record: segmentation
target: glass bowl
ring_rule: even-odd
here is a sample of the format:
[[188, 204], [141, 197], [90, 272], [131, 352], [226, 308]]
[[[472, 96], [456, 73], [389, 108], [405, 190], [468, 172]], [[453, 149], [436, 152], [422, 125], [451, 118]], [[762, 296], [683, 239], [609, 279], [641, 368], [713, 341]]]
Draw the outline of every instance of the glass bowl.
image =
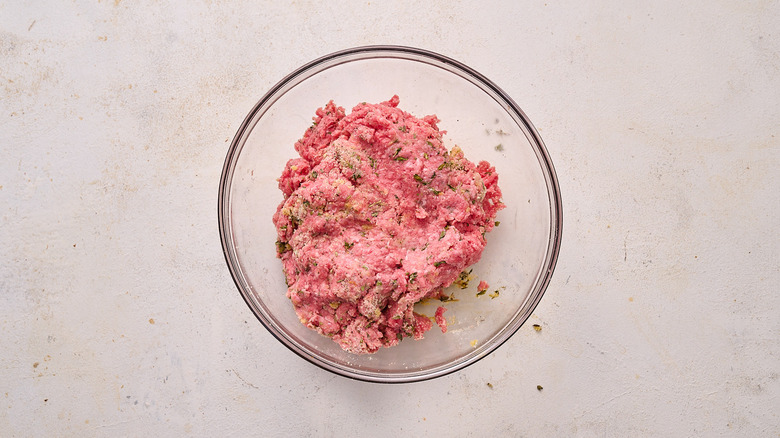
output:
[[[334, 373], [359, 380], [390, 383], [420, 381], [448, 374], [478, 361], [500, 346], [522, 326], [539, 302], [551, 278], [559, 252], [562, 227], [562, 204], [553, 164], [537, 131], [515, 102], [487, 78], [459, 62], [429, 51], [400, 46], [369, 46], [344, 50], [319, 58], [295, 70], [270, 89], [249, 112], [229, 147], [220, 181], [218, 205], [219, 230], [226, 262], [240, 293], [257, 318], [279, 341], [308, 361]], [[381, 349], [372, 355], [357, 355], [345, 352], [336, 343], [301, 324], [287, 295], [281, 261], [276, 257], [276, 231], [271, 218], [283, 197], [277, 182], [287, 160], [298, 156], [293, 145], [310, 125], [316, 109], [332, 100], [348, 112], [360, 102], [376, 103], [400, 96], [400, 108], [418, 117], [434, 114], [440, 119], [439, 128], [446, 131], [443, 142], [449, 149], [458, 144], [471, 162], [486, 160], [496, 167], [506, 208], [498, 213], [499, 226], [487, 234], [487, 245], [479, 262], [472, 267], [475, 278], [465, 290], [453, 285], [445, 291], [458, 300], [449, 302], [426, 302], [415, 305], [415, 311], [432, 317], [439, 304], [447, 308], [448, 332], [443, 334], [435, 325], [421, 341], [407, 338], [394, 347]], [[489, 293], [477, 297], [476, 284], [485, 279], [490, 285]]]

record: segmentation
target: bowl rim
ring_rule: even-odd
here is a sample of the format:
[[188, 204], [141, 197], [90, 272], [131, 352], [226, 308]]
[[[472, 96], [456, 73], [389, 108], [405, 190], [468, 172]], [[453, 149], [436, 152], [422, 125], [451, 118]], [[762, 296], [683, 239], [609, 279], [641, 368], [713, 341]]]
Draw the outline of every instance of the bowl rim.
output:
[[254, 127], [253, 122], [258, 111], [296, 78], [318, 66], [338, 59], [363, 55], [355, 59], [346, 59], [345, 63], [374, 58], [398, 58], [410, 60], [410, 55], [439, 62], [447, 66], [449, 71], [490, 90], [507, 105], [507, 111], [516, 115], [531, 135], [547, 182], [552, 218], [550, 232], [550, 243], [546, 256], [547, 262], [535, 286], [539, 292], [530, 298], [528, 316], [532, 314], [544, 295], [551, 280], [560, 252], [563, 224], [563, 206], [558, 179], [552, 160], [541, 137], [528, 117], [510, 96], [489, 79], [472, 68], [454, 59], [429, 50], [399, 45], [366, 45], [339, 50], [315, 59], [300, 66], [284, 77], [268, 90], [251, 109], [237, 130], [228, 149], [220, 178], [217, 205], [218, 226], [223, 254], [232, 278], [243, 299], [260, 323], [280, 342], [300, 357], [320, 368], [350, 379], [376, 383], [407, 383], [427, 380], [444, 376], [470, 366], [496, 350], [515, 334], [528, 318], [518, 324], [504, 336], [495, 338], [495, 342], [479, 354], [441, 366], [433, 370], [413, 371], [395, 375], [367, 372], [339, 366], [309, 354], [291, 340], [281, 335], [262, 318], [241, 283], [240, 264], [232, 257], [233, 245], [228, 241], [230, 218], [227, 201], [235, 160], [243, 147], [242, 138]]

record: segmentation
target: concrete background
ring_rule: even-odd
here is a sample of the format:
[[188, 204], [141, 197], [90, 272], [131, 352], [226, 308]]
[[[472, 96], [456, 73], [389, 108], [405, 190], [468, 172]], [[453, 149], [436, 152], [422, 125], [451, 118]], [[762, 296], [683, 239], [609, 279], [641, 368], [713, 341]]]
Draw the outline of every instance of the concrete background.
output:
[[[780, 1], [668, 1], [542, 2], [382, 2], [118, 1], [0, 2], [0, 436], [31, 436], [780, 436], [780, 241]], [[354, 382], [322, 371], [288, 351], [258, 323], [238, 294], [222, 258], [216, 223], [217, 184], [228, 144], [248, 110], [268, 88], [300, 64], [338, 49], [367, 44], [403, 44], [434, 50], [473, 66], [511, 94], [538, 127], [556, 166], [564, 199], [564, 243], [554, 279], [531, 320], [506, 344], [474, 366], [434, 381], [398, 386]]]

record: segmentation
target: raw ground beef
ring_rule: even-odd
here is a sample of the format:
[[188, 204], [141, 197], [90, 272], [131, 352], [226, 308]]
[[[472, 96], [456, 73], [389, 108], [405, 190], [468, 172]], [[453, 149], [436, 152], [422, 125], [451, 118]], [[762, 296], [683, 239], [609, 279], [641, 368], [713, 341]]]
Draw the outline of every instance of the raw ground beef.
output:
[[[370, 353], [395, 345], [404, 337], [421, 338], [432, 325], [431, 318], [414, 312], [413, 305], [425, 298], [441, 298], [443, 289], [456, 280], [462, 270], [478, 261], [485, 246], [485, 233], [493, 229], [496, 213], [503, 208], [496, 170], [483, 160], [477, 165], [467, 160], [458, 146], [449, 151], [444, 147], [435, 116], [415, 117], [397, 108], [400, 99], [395, 96], [388, 101], [377, 104], [359, 104], [348, 115], [331, 101], [323, 108], [318, 109], [312, 125], [295, 145], [300, 157], [288, 161], [279, 180], [284, 197], [273, 218], [278, 233], [277, 252], [282, 261], [288, 287], [287, 293], [302, 323], [333, 339], [345, 350], [354, 353]], [[446, 331], [442, 308], [436, 311], [435, 321]]]

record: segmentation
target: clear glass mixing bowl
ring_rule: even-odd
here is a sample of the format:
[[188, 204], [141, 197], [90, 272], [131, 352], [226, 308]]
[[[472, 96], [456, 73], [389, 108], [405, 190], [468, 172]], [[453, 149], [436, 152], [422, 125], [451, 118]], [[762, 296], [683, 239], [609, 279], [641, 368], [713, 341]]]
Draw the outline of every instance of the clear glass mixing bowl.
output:
[[[540, 136], [516, 103], [491, 81], [462, 63], [438, 54], [415, 48], [392, 46], [371, 46], [354, 48], [330, 54], [296, 69], [267, 92], [248, 114], [229, 147], [220, 182], [218, 205], [219, 228], [226, 261], [240, 293], [257, 318], [278, 340], [305, 359], [325, 369], [350, 378], [387, 383], [419, 381], [444, 375], [469, 366], [490, 353], [512, 336], [528, 318], [543, 295], [553, 272], [559, 251], [562, 228], [562, 202], [553, 165]], [[435, 325], [422, 340], [405, 339], [396, 347], [384, 348], [372, 355], [356, 355], [345, 352], [336, 343], [301, 324], [288, 298], [281, 263], [276, 256], [276, 231], [271, 218], [283, 196], [276, 183], [287, 160], [298, 156], [293, 145], [310, 125], [315, 111], [331, 100], [348, 111], [359, 102], [384, 102], [396, 93], [400, 98], [400, 108], [418, 117], [436, 113], [448, 148], [458, 144], [471, 161], [487, 160], [496, 167], [506, 208], [497, 214], [500, 225], [487, 235], [488, 243], [480, 262], [472, 267], [476, 277], [465, 291], [453, 286], [448, 290], [458, 301], [417, 304], [416, 311], [432, 317], [437, 305], [445, 305], [449, 329], [444, 335]], [[476, 285], [482, 279], [490, 284], [489, 294], [498, 289], [498, 297], [476, 296]]]

